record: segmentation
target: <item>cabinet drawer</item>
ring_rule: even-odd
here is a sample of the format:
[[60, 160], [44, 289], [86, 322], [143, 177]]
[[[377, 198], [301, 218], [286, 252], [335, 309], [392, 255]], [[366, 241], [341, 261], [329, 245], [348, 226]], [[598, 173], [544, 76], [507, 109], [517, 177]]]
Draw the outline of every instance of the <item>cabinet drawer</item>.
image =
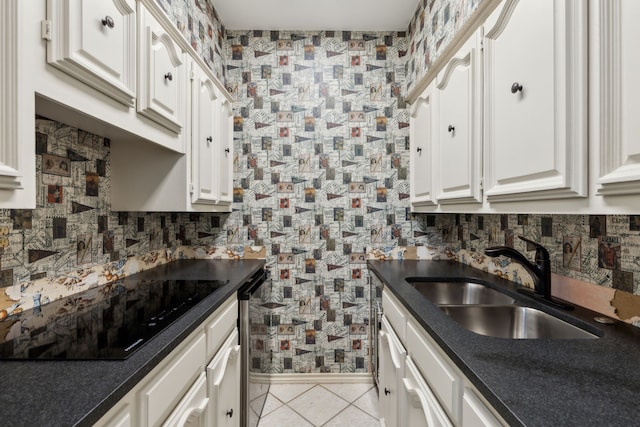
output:
[[462, 388], [463, 380], [456, 372], [452, 366], [439, 354], [435, 347], [425, 335], [421, 327], [416, 324], [412, 321], [409, 321], [407, 327], [407, 342], [411, 343], [409, 353], [412, 358], [439, 400], [454, 421], [459, 420], [460, 414], [460, 400], [462, 393]]
[[177, 351], [175, 355], [170, 355], [167, 363], [160, 366], [155, 376], [151, 374], [151, 381], [139, 392], [140, 414], [141, 426], [158, 426], [169, 414], [197, 377], [205, 368], [206, 340], [205, 333], [200, 329], [197, 334], [186, 340], [187, 344]]
[[205, 327], [206, 337], [206, 348], [207, 362], [213, 357], [230, 333], [237, 327], [238, 313], [238, 302], [235, 295], [217, 309], [212, 316], [213, 319], [207, 323]]
[[401, 304], [396, 298], [388, 292], [383, 292], [382, 304], [383, 308], [383, 312], [399, 339], [405, 344], [406, 332], [406, 327], [407, 317]]
[[493, 415], [491, 411], [476, 394], [472, 389], [466, 388], [464, 392], [463, 402], [462, 406], [464, 426], [467, 427], [495, 427], [502, 426], [498, 419]]

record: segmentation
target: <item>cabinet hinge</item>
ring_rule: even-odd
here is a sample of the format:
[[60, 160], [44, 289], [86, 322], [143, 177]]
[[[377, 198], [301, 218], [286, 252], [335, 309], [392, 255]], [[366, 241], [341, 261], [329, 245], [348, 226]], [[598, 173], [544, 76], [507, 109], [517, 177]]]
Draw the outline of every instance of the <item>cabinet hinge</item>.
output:
[[45, 20], [41, 21], [41, 37], [44, 39], [49, 41], [52, 40], [52, 22], [49, 20]]
[[194, 184], [190, 184], [189, 188], [190, 194], [193, 194], [194, 192], [194, 188], [195, 190]]
[[479, 186], [480, 190], [483, 191], [484, 187], [484, 179], [480, 179]]

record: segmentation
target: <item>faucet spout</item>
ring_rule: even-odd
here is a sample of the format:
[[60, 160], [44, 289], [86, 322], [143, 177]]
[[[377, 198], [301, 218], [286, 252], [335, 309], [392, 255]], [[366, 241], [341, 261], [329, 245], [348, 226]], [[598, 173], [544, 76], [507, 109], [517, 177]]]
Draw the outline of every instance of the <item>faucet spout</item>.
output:
[[522, 240], [528, 243], [535, 245], [536, 250], [535, 259], [535, 263], [530, 262], [522, 253], [510, 247], [504, 246], [500, 246], [490, 247], [485, 249], [485, 254], [490, 257], [505, 256], [510, 258], [522, 265], [530, 274], [534, 282], [534, 289], [535, 293], [547, 300], [551, 302], [551, 273], [549, 252], [541, 245], [522, 236], [517, 236]]

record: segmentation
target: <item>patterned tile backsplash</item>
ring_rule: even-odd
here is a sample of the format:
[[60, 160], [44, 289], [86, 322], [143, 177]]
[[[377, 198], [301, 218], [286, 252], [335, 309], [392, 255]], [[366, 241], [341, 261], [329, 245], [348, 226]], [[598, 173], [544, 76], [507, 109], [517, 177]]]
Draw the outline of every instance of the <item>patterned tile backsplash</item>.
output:
[[[531, 280], [516, 263], [482, 256], [485, 247], [504, 243], [525, 252], [525, 247], [515, 236], [523, 234], [550, 249], [554, 273], [625, 292], [631, 298], [640, 294], [640, 216], [423, 214], [411, 215], [409, 205], [409, 114], [403, 95], [405, 86], [418, 78], [417, 64], [407, 68], [408, 60], [429, 63], [438, 52], [438, 42], [475, 9], [480, 1], [422, 1], [407, 33], [246, 31], [225, 32], [208, 1], [158, 0], [171, 17], [206, 57], [213, 45], [212, 67], [234, 94], [234, 201], [232, 214], [148, 213], [112, 212], [110, 206], [110, 140], [41, 117], [35, 121], [38, 195], [36, 210], [0, 210], [0, 280], [5, 292], [0, 293], [0, 309], [21, 310], [32, 306], [36, 299], [42, 303], [178, 258], [265, 257], [273, 280], [262, 301], [263, 319], [251, 325], [262, 337], [251, 344], [271, 355], [255, 367], [264, 372], [367, 372], [369, 343], [362, 330], [368, 321], [369, 286], [365, 258], [455, 259], [531, 287]], [[428, 29], [437, 22], [438, 31]]]

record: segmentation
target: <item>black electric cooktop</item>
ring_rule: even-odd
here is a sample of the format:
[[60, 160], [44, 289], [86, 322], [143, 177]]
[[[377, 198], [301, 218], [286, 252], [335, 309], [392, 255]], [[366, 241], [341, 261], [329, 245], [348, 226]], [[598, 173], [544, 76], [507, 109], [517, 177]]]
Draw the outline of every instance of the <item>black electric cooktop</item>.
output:
[[39, 359], [43, 360], [126, 359], [154, 336], [162, 331], [208, 295], [228, 283], [216, 280], [125, 280], [98, 287], [10, 316], [0, 323], [0, 359], [11, 360]]

